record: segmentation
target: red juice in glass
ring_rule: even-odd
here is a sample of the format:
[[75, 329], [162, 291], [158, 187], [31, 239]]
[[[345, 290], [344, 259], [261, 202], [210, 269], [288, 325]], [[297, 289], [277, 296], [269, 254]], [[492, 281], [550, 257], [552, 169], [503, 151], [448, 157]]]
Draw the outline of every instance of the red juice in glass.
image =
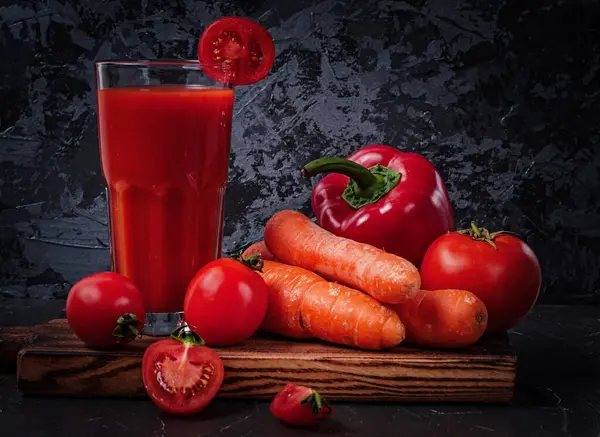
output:
[[140, 288], [147, 313], [147, 325], [144, 332], [153, 335], [168, 335], [176, 326], [183, 308], [184, 295], [189, 282], [201, 266], [220, 256], [222, 239], [224, 194], [227, 180], [234, 92], [205, 77], [198, 62], [147, 63], [104, 63], [98, 63], [98, 117], [102, 169], [108, 189], [112, 261], [115, 271], [131, 279]]

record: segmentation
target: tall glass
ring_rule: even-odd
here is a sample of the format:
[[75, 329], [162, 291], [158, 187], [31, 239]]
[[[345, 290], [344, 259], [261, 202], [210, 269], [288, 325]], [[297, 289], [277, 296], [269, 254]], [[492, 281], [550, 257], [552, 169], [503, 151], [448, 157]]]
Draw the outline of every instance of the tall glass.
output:
[[220, 256], [223, 230], [223, 205], [228, 169], [234, 91], [205, 76], [200, 63], [191, 61], [147, 61], [133, 62], [96, 62], [99, 135], [102, 170], [107, 184], [108, 196], [112, 266], [115, 271], [129, 278], [140, 288], [147, 313], [144, 333], [150, 335], [168, 335], [180, 321], [186, 288], [194, 275], [203, 265]]

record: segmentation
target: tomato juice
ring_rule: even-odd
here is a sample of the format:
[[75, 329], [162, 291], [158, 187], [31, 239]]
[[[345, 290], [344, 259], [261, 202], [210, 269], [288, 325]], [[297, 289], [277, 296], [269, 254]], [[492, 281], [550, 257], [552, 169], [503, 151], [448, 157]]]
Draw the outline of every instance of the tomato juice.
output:
[[221, 256], [224, 194], [227, 180], [234, 95], [233, 89], [207, 86], [173, 85], [152, 85], [148, 86], [128, 86], [98, 89], [98, 100], [100, 147], [102, 168], [108, 189], [112, 260], [114, 270], [132, 280], [142, 294], [145, 308], [148, 313], [168, 313], [182, 311], [186, 288], [197, 271], [204, 265]]

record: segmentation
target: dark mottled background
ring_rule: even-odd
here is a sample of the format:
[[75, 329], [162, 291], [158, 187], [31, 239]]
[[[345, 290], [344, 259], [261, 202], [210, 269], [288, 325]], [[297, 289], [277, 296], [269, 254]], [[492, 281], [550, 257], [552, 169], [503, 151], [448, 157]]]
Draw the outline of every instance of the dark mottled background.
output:
[[460, 226], [475, 218], [487, 227], [519, 231], [539, 255], [544, 275], [543, 302], [600, 302], [600, 7], [597, 1], [392, 1], [306, 1], [248, 0], [244, 1], [150, 0], [0, 0], [0, 287], [4, 296], [64, 297], [70, 285], [85, 275], [108, 267], [106, 214], [98, 152], [93, 61], [102, 58], [194, 58], [199, 34], [213, 19], [226, 15], [242, 15], [261, 20], [274, 36], [278, 56], [270, 76], [259, 84], [237, 89], [230, 181], [227, 198], [225, 251], [231, 251], [261, 237], [261, 227], [271, 214], [280, 208], [297, 208], [309, 213], [310, 186], [300, 178], [299, 166], [320, 155], [347, 155], [361, 146], [378, 141], [421, 153], [433, 161], [446, 179]]

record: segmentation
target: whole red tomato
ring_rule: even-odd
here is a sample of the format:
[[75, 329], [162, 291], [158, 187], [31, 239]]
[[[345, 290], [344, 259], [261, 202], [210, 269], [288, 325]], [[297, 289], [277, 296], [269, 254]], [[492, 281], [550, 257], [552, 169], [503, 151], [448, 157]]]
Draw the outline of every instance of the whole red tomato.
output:
[[145, 319], [145, 312], [140, 292], [130, 280], [116, 273], [110, 272], [103, 272], [93, 274], [78, 281], [71, 289], [68, 295], [66, 305], [66, 314], [69, 325], [78, 338], [90, 347], [99, 348], [105, 348], [127, 344], [137, 336], [143, 327]]
[[468, 290], [478, 296], [486, 305], [488, 312], [488, 332], [503, 331], [514, 326], [520, 319], [528, 313], [535, 303], [539, 294], [541, 283], [541, 272], [538, 260], [532, 249], [520, 239], [504, 233], [490, 233], [485, 229], [472, 224], [472, 229], [445, 234], [434, 241], [425, 254], [421, 268], [422, 288], [430, 290], [453, 288]]
[[[186, 292], [184, 303], [184, 316], [186, 321], [195, 332], [202, 337], [207, 345], [225, 346], [243, 342], [254, 334], [265, 317], [268, 304], [268, 291], [267, 286], [261, 276], [242, 262], [232, 259], [222, 258], [209, 263], [199, 270], [190, 283]], [[255, 266], [258, 270], [261, 266]]]
[[218, 355], [211, 349], [205, 346], [201, 338], [185, 326], [173, 332], [170, 340], [162, 340], [154, 343], [147, 348], [144, 354], [142, 362], [142, 375], [145, 388], [150, 399], [162, 410], [175, 415], [187, 415], [199, 412], [207, 406], [216, 395], [222, 384], [224, 377], [224, 366]]
[[332, 409], [325, 398], [317, 392], [308, 387], [291, 384], [287, 384], [274, 398], [270, 405], [270, 410], [272, 414], [281, 420], [292, 425], [305, 426], [314, 425], [333, 413]]

